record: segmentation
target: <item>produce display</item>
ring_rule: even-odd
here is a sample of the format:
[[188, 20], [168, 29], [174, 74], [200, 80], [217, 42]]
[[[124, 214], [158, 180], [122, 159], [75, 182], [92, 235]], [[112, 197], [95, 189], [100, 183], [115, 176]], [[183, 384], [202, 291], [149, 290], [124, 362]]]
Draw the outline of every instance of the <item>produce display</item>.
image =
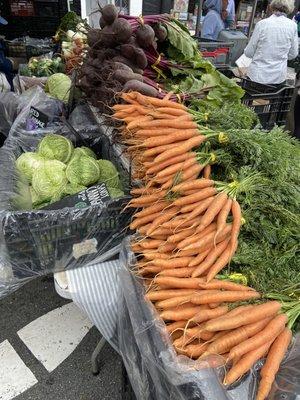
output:
[[55, 73], [48, 78], [45, 87], [45, 92], [49, 94], [52, 97], [62, 101], [66, 103], [68, 102], [71, 90], [72, 82], [69, 76], [66, 75], [62, 73]]
[[24, 174], [29, 182], [33, 208], [38, 209], [57, 201], [66, 196], [78, 193], [84, 190], [88, 187], [98, 183], [105, 183], [112, 198], [123, 196], [124, 194], [121, 188], [118, 171], [110, 161], [102, 159], [97, 160], [95, 153], [90, 149], [86, 147], [81, 147], [75, 148], [69, 139], [59, 135], [53, 134], [47, 134], [40, 142], [36, 152], [24, 152], [16, 161], [16, 166], [19, 171]]
[[103, 111], [106, 105], [113, 105], [116, 101], [116, 93], [121, 92], [137, 91], [148, 96], [163, 98], [167, 91], [172, 91], [171, 99], [175, 101], [197, 97], [204, 98], [207, 102], [220, 105], [225, 101], [238, 103], [244, 92], [235, 82], [217, 71], [211, 63], [203, 59], [199, 51], [197, 42], [190, 35], [183, 25], [166, 15], [145, 16], [140, 18], [123, 15], [118, 15], [117, 9], [112, 5], [107, 5], [101, 9], [102, 15], [100, 21], [101, 29], [88, 29], [87, 35], [89, 48], [87, 56], [81, 69], [78, 84], [92, 103]]
[[39, 58], [34, 58], [30, 59], [30, 60], [26, 66], [21, 67], [19, 72], [21, 76], [38, 77], [48, 77], [55, 73], [61, 73], [65, 71], [65, 67], [62, 61], [61, 57], [56, 57], [52, 59], [43, 57]]
[[[128, 206], [137, 209], [130, 227], [137, 232], [131, 245], [137, 259], [135, 269], [145, 282], [146, 298], [153, 303], [160, 316], [164, 321], [176, 352], [194, 359], [210, 361], [210, 355], [221, 354], [228, 369], [223, 383], [228, 386], [241, 378], [259, 359], [266, 357], [256, 398], [262, 400], [268, 396], [276, 374], [292, 339], [292, 329], [296, 329], [300, 314], [298, 257], [297, 252], [299, 240], [299, 217], [296, 211], [299, 203], [300, 145], [277, 128], [269, 133], [257, 130], [215, 131], [201, 125], [200, 113], [170, 100], [171, 93], [161, 99], [145, 96], [138, 92], [120, 94], [124, 104], [113, 105], [114, 117], [124, 122], [120, 133], [134, 164], [134, 172], [143, 185], [132, 190], [133, 197]], [[278, 266], [276, 257], [280, 252], [281, 260]]]

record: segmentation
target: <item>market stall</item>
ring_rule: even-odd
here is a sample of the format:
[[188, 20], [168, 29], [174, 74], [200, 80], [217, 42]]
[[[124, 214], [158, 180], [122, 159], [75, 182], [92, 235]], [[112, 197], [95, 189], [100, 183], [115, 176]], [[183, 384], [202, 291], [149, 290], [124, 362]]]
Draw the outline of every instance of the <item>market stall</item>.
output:
[[71, 32], [59, 30], [57, 37], [63, 51], [59, 58], [43, 58], [23, 66], [32, 79], [44, 78], [45, 82], [22, 91], [6, 140], [0, 151], [0, 201], [1, 211], [0, 298], [37, 276], [54, 272], [58, 292], [67, 290], [70, 296], [88, 315], [108, 342], [121, 354], [137, 399], [261, 399], [300, 395], [299, 382], [299, 212], [300, 146], [277, 123], [285, 123], [289, 95], [274, 97], [274, 93], [261, 93], [257, 87], [250, 89], [249, 82], [226, 77], [201, 55], [198, 43], [179, 22], [166, 15], [153, 15], [142, 17], [120, 16], [112, 5], [102, 8], [101, 29], [92, 29], [79, 21]]

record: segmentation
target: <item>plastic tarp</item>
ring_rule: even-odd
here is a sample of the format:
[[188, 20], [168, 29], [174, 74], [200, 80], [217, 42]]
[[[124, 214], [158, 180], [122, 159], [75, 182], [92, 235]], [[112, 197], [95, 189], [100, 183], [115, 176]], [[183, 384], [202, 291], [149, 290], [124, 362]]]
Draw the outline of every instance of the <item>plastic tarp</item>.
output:
[[[49, 273], [86, 265], [94, 261], [103, 253], [120, 244], [124, 236], [131, 217], [131, 209], [121, 212], [129, 199], [129, 195], [110, 200], [102, 204], [81, 208], [66, 208], [55, 210], [32, 210], [31, 198], [28, 181], [18, 173], [15, 167], [15, 161], [23, 152], [35, 151], [41, 139], [48, 133], [56, 133], [68, 137], [76, 146], [87, 145], [96, 153], [97, 157], [110, 160], [117, 167], [124, 191], [128, 193], [130, 177], [122, 162], [122, 159], [115, 150], [109, 139], [92, 125], [91, 132], [86, 124], [84, 130], [80, 127], [81, 142], [65, 127], [58, 123], [59, 103], [49, 98], [39, 104], [37, 98], [41, 99], [42, 93], [38, 90], [31, 100], [18, 116], [10, 131], [9, 136], [4, 145], [0, 150], [0, 258], [0, 297], [9, 293], [30, 279]], [[42, 129], [26, 130], [28, 114], [31, 104], [48, 114], [51, 121], [48, 126]], [[73, 115], [73, 121], [77, 119]]]

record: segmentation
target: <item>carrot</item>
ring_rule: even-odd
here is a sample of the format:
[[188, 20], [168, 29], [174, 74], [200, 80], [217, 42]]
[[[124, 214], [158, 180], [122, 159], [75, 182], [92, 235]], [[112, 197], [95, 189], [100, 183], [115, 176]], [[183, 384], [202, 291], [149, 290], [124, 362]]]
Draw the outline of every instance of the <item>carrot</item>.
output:
[[206, 179], [210, 179], [211, 173], [211, 165], [209, 164], [207, 164], [204, 169], [203, 176]]
[[232, 202], [232, 209], [231, 207], [232, 215], [233, 219], [232, 228], [231, 245], [230, 243], [231, 251], [232, 256], [237, 246], [237, 241], [240, 228], [241, 224], [241, 209], [239, 203], [234, 199]]
[[190, 277], [195, 268], [196, 267], [180, 267], [182, 268], [170, 269], [164, 269], [158, 274], [161, 276], [166, 276], [182, 278], [186, 277]]
[[261, 380], [260, 382], [256, 399], [259, 400], [264, 400], [268, 395], [271, 389], [273, 383], [275, 379], [275, 376], [279, 369], [281, 362], [283, 359], [290, 343], [292, 338], [292, 334], [291, 329], [285, 328], [283, 332], [276, 338], [272, 345], [268, 353], [266, 361], [260, 372]]
[[189, 204], [193, 204], [201, 200], [205, 199], [214, 195], [215, 193], [216, 195], [216, 189], [212, 187], [208, 187], [201, 190], [196, 194], [194, 195], [184, 196], [179, 198], [175, 200], [173, 204], [179, 206], [183, 206]]
[[[208, 234], [201, 238], [196, 242], [189, 245], [183, 248], [183, 250], [194, 250], [201, 249], [209, 244], [213, 243], [216, 231], [216, 229]], [[225, 239], [227, 235], [231, 232], [231, 224], [227, 224], [222, 233], [219, 237], [218, 239], [220, 242]]]
[[173, 220], [162, 224], [162, 227], [169, 229], [173, 229], [175, 230], [179, 228], [182, 229], [187, 227], [188, 228], [194, 227], [198, 225], [200, 222], [200, 218], [197, 217], [197, 218], [190, 220], [186, 221], [186, 219], [185, 218], [181, 218], [177, 217], [179, 218], [174, 218]]
[[153, 301], [157, 301], [164, 300], [175, 297], [183, 295], [189, 295], [195, 293], [195, 289], [169, 289], [165, 290], [160, 290], [152, 291], [148, 292], [145, 296], [148, 300]]
[[185, 309], [179, 310], [166, 310], [161, 313], [160, 312], [160, 316], [163, 320], [178, 321], [183, 320], [187, 320], [194, 316], [196, 313], [200, 311], [199, 307], [190, 307]]
[[183, 110], [187, 110], [185, 106], [184, 107], [181, 103], [177, 103], [170, 100], [166, 100], [145, 96], [137, 92], [133, 92], [133, 96], [135, 96], [135, 99], [141, 104], [146, 106], [151, 105], [157, 107], [169, 107]]
[[167, 242], [163, 244], [157, 249], [159, 253], [165, 253], [173, 251], [176, 247], [176, 244], [168, 243]]
[[189, 151], [193, 148], [198, 146], [206, 139], [205, 136], [200, 135], [195, 137], [194, 137], [185, 141], [182, 145], [177, 145], [170, 149], [165, 151], [155, 158], [154, 162], [161, 162], [168, 159], [169, 158], [176, 156]]
[[162, 277], [156, 277], [155, 279], [155, 283], [159, 285], [163, 285], [175, 288], [182, 288], [199, 289], [199, 283], [204, 283], [204, 279], [202, 278], [182, 278]]
[[170, 269], [174, 268], [187, 267], [192, 258], [193, 257], [180, 257], [176, 258], [173, 258], [169, 260], [157, 259], [152, 260], [153, 265], [155, 265], [159, 266], [164, 269]]
[[198, 290], [191, 294], [175, 297], [160, 301], [156, 304], [157, 308], [167, 309], [177, 307], [190, 301], [191, 298], [199, 294], [209, 294], [218, 292], [216, 291], [204, 291]]
[[[167, 240], [167, 239], [173, 232], [172, 230], [163, 228], [156, 228], [149, 236], [149, 237], [153, 237], [156, 236], [161, 235], [165, 236], [165, 240]], [[146, 226], [147, 228], [143, 234], [145, 235], [148, 229], [150, 228], [151, 224], [147, 224]]]
[[147, 170], [147, 175], [155, 174], [156, 173], [163, 170], [165, 168], [172, 165], [176, 164], [180, 162], [183, 162], [191, 158], [193, 158], [195, 157], [195, 153], [191, 152], [187, 153], [185, 153], [178, 156], [173, 157], [164, 161], [164, 162], [153, 164], [152, 162], [151, 165]]
[[141, 268], [137, 271], [142, 275], [152, 274], [156, 274], [159, 273], [161, 270], [161, 268], [156, 266], [146, 266]]
[[189, 228], [191, 229], [187, 229], [175, 234], [169, 236], [167, 240], [168, 242], [173, 243], [178, 243], [183, 240], [187, 237], [188, 237], [194, 234], [195, 232], [195, 228]]
[[147, 232], [147, 235], [150, 235], [151, 233], [165, 222], [169, 221], [173, 217], [179, 212], [179, 207], [173, 207], [162, 213], [160, 213], [160, 215], [154, 218], [152, 218], [152, 222], [153, 221], [150, 227]]
[[[228, 247], [229, 239], [226, 239], [221, 242], [211, 251], [203, 262], [197, 266], [192, 275], [192, 277], [197, 277], [201, 275], [206, 272], [208, 268], [210, 268], [217, 259], [225, 250]], [[196, 259], [195, 258], [190, 262], [195, 264], [196, 260]], [[190, 265], [188, 266], [194, 266], [192, 265], [188, 264]]]
[[228, 198], [226, 193], [222, 192], [218, 194], [217, 194], [212, 202], [207, 209], [203, 216], [201, 220], [201, 223], [197, 229], [200, 232], [202, 230], [212, 222], [218, 214], [223, 207], [225, 203], [226, 203]]
[[202, 179], [197, 179], [192, 181], [179, 184], [175, 186], [171, 189], [174, 192], [184, 192], [187, 190], [197, 189], [201, 189], [209, 186], [213, 186], [214, 182], [213, 180], [201, 178]]
[[255, 363], [257, 361], [266, 354], [272, 343], [272, 339], [260, 345], [258, 345], [246, 354], [237, 362], [235, 364], [226, 375], [224, 381], [224, 385], [230, 385], [238, 379], [252, 367]]
[[204, 289], [213, 290], [219, 289], [228, 290], [245, 291], [254, 290], [253, 288], [233, 282], [225, 280], [213, 280], [209, 283], [207, 283], [199, 284], [200, 287]]
[[134, 230], [138, 228], [138, 227], [148, 223], [149, 222], [153, 220], [153, 218], [156, 218], [161, 215], [160, 211], [159, 213], [154, 213], [156, 214], [149, 215], [142, 217], [135, 218], [135, 219], [130, 225], [130, 229]]
[[199, 136], [199, 131], [196, 129], [185, 129], [187, 130], [182, 129], [172, 134], [166, 135], [165, 134], [160, 136], [152, 137], [145, 139], [142, 144], [142, 147], [150, 148], [166, 144], [170, 144], [181, 141], [186, 140], [187, 140], [196, 136]]
[[166, 201], [162, 201], [157, 203], [156, 203], [149, 206], [145, 207], [142, 211], [135, 213], [135, 217], [143, 217], [149, 215], [153, 215], [153, 214], [163, 210], [164, 208], [168, 206], [169, 203], [165, 202]]
[[[259, 298], [260, 294], [253, 290], [249, 291], [219, 291], [219, 293], [209, 293], [192, 296], [190, 300], [193, 304], [201, 305], [199, 304], [205, 304], [225, 302], [231, 302], [244, 301], [252, 299]], [[199, 278], [185, 278], [188, 279], [201, 279]]]
[[216, 238], [219, 234], [224, 228], [226, 224], [228, 215], [229, 215], [232, 205], [232, 199], [230, 198], [228, 198], [226, 202], [220, 211], [217, 218], [217, 227]]
[[170, 114], [171, 115], [178, 116], [185, 115], [188, 113], [185, 110], [181, 109], [179, 109], [171, 107], [159, 107], [157, 110], [157, 112]]
[[[202, 251], [193, 259], [196, 261], [196, 265], [194, 266], [189, 265], [189, 267], [191, 267], [196, 268], [207, 256], [212, 251], [212, 247], [211, 247], [204, 251]], [[194, 264], [194, 261], [191, 261], [190, 264]]]
[[178, 329], [184, 328], [186, 324], [186, 321], [184, 320], [182, 321], [176, 321], [171, 323], [167, 325], [166, 324], [166, 328], [167, 332], [171, 334], [172, 333]]
[[224, 330], [225, 334], [213, 341], [209, 346], [205, 355], [212, 354], [220, 354], [224, 353], [228, 351], [236, 345], [244, 341], [258, 333], [265, 328], [270, 321], [272, 317], [268, 317], [257, 322], [237, 328], [227, 333]]
[[131, 189], [130, 194], [133, 195], [139, 195], [137, 196], [141, 195], [150, 194], [156, 193], [154, 192], [158, 189], [147, 188], [143, 187], [141, 188], [135, 188]]
[[251, 351], [257, 347], [260, 346], [273, 339], [273, 340], [283, 331], [288, 320], [287, 316], [284, 314], [280, 314], [273, 318], [264, 329], [252, 337], [237, 345], [233, 347], [230, 351], [229, 355], [228, 360], [231, 360], [236, 357], [242, 356], [242, 355]]
[[161, 199], [166, 193], [166, 191], [161, 191], [153, 194], [141, 196], [140, 197], [136, 199], [133, 199], [129, 202], [133, 205], [138, 204], [142, 204], [146, 205], [152, 202], [152, 203], [156, 201]]
[[191, 320], [187, 322], [189, 322], [200, 323], [211, 319], [219, 317], [227, 313], [228, 311], [228, 306], [224, 305], [226, 306], [220, 306], [213, 309], [210, 309], [204, 310], [200, 312], [193, 317], [192, 316]]
[[[236, 248], [232, 249], [228, 246], [224, 252], [223, 253], [210, 268], [206, 278], [207, 278], [207, 282], [209, 283], [218, 273], [220, 271], [228, 264], [231, 259], [232, 255], [232, 251], [235, 252], [236, 250]], [[236, 245], [237, 247], [237, 243], [236, 241]]]
[[204, 342], [197, 344], [189, 344], [189, 345], [185, 347], [184, 354], [190, 357], [190, 358], [197, 359], [205, 350], [207, 346], [208, 345]]
[[[134, 124], [134, 128], [138, 127], [142, 129], [151, 128], [157, 127], [161, 129], [165, 128], [184, 129], [197, 129], [197, 125], [194, 121], [190, 120], [186, 120], [186, 118], [182, 119], [178, 118], [166, 120], [153, 120], [153, 118], [149, 116], [147, 120], [145, 116], [145, 118], [141, 118], [141, 121], [135, 125]], [[131, 129], [133, 128], [129, 128], [127, 129]]]
[[165, 253], [166, 254], [162, 253], [163, 254], [159, 253], [150, 251], [148, 252], [144, 251], [143, 256], [148, 260], [159, 259], [157, 258], [164, 259], [169, 259], [171, 258], [171, 254]]
[[178, 146], [178, 143], [173, 143], [171, 144], [167, 144], [155, 147], [150, 148], [144, 151], [143, 154], [144, 157], [149, 157], [156, 156], [163, 153], [168, 150], [172, 149], [177, 146]]
[[128, 124], [127, 127], [128, 130], [133, 130], [137, 128], [142, 126], [143, 125], [148, 123], [153, 122], [153, 117], [152, 117], [148, 115], [144, 116], [140, 116], [142, 117], [136, 119]]
[[156, 174], [156, 178], [155, 179], [157, 180], [164, 177], [169, 177], [170, 175], [174, 175], [178, 172], [183, 170], [195, 164], [196, 163], [196, 159], [192, 158], [190, 158], [186, 160], [185, 161], [174, 164], [167, 167], [163, 169], [159, 172]]
[[211, 321], [206, 324], [206, 329], [210, 331], [217, 331], [234, 329], [239, 327], [245, 325], [252, 323], [270, 316], [275, 316], [281, 308], [281, 304], [276, 301], [268, 301], [268, 302], [253, 306], [251, 313], [243, 313], [236, 316], [232, 316], [230, 319], [226, 320], [222, 318], [218, 321]]
[[155, 249], [157, 248], [164, 243], [164, 241], [155, 239], [145, 239], [141, 241], [140, 244], [141, 245], [143, 249]]
[[176, 180], [183, 181], [187, 181], [191, 179], [193, 179], [198, 176], [201, 171], [202, 167], [200, 164], [196, 163], [190, 167], [186, 168], [186, 166], [184, 170], [178, 172], [175, 176], [170, 178], [162, 185], [162, 189], [170, 189]]
[[[148, 138], [162, 135], [162, 130], [158, 127], [153, 127], [155, 128], [138, 129], [138, 130], [134, 132], [134, 137], [138, 138], [139, 139]], [[164, 127], [163, 132], [165, 135], [173, 134], [173, 133], [181, 131], [183, 129], [171, 128], [165, 128]], [[193, 131], [195, 130], [193, 127], [192, 129], [188, 129]]]
[[[214, 223], [212, 223], [204, 230], [200, 233], [187, 238], [179, 242], [177, 246], [179, 249], [183, 249], [192, 244], [199, 241], [200, 239], [213, 232], [215, 232], [216, 228], [216, 224]], [[198, 264], [197, 262], [196, 265]]]
[[[200, 215], [205, 211], [206, 211], [214, 199], [213, 195], [199, 202], [198, 205], [193, 204], [182, 207], [181, 211], [183, 212], [187, 211], [187, 212], [191, 211], [189, 217], [191, 219], [192, 219]], [[187, 191], [186, 194], [188, 194]]]
[[131, 243], [131, 248], [133, 252], [137, 253], [142, 251], [143, 249], [140, 245], [139, 243]]

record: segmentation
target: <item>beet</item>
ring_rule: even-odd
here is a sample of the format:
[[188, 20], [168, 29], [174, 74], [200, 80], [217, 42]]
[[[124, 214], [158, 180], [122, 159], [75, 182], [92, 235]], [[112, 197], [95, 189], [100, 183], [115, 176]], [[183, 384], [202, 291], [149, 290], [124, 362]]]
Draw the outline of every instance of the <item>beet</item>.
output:
[[144, 83], [137, 80], [130, 80], [124, 85], [123, 90], [124, 92], [135, 91], [136, 91], [144, 95], [152, 97], [157, 97], [158, 93], [157, 89], [149, 85]]
[[120, 43], [125, 43], [129, 40], [132, 35], [132, 28], [130, 24], [126, 19], [122, 18], [117, 18], [113, 24], [111, 25], [116, 37], [116, 41]]
[[127, 71], [129, 72], [133, 72], [133, 70], [127, 65], [121, 62], [116, 61], [115, 63], [114, 61], [114, 65], [116, 69], [121, 70]]
[[101, 31], [101, 45], [107, 48], [112, 48], [118, 45], [116, 38], [116, 35], [112, 25], [106, 25]]
[[146, 49], [147, 48], [151, 46], [151, 45], [154, 41], [155, 37], [155, 33], [151, 26], [146, 24], [139, 26], [138, 29], [136, 31], [136, 39], [139, 46]]
[[148, 63], [147, 57], [146, 56], [144, 52], [141, 48], [136, 48], [135, 51], [135, 62], [137, 66], [143, 70], [147, 67]]
[[121, 83], [125, 84], [127, 82], [131, 80], [137, 80], [142, 82], [143, 80], [143, 79], [142, 75], [127, 71], [122, 70], [118, 70], [114, 72], [113, 77], [118, 81]]
[[121, 55], [129, 59], [135, 59], [136, 49], [134, 45], [130, 44], [122, 44], [120, 47], [120, 51]]
[[154, 29], [155, 35], [159, 43], [160, 42], [164, 42], [167, 38], [167, 30], [164, 26], [160, 24], [156, 24], [154, 27]]
[[99, 24], [102, 30], [106, 25], [107, 25], [102, 15], [99, 20]]
[[90, 47], [94, 47], [101, 39], [101, 30], [99, 29], [93, 28], [95, 29], [90, 29], [87, 34], [87, 42]]
[[118, 15], [118, 11], [116, 7], [112, 4], [107, 4], [100, 10], [102, 14], [103, 19], [107, 25], [111, 25], [117, 19]]

